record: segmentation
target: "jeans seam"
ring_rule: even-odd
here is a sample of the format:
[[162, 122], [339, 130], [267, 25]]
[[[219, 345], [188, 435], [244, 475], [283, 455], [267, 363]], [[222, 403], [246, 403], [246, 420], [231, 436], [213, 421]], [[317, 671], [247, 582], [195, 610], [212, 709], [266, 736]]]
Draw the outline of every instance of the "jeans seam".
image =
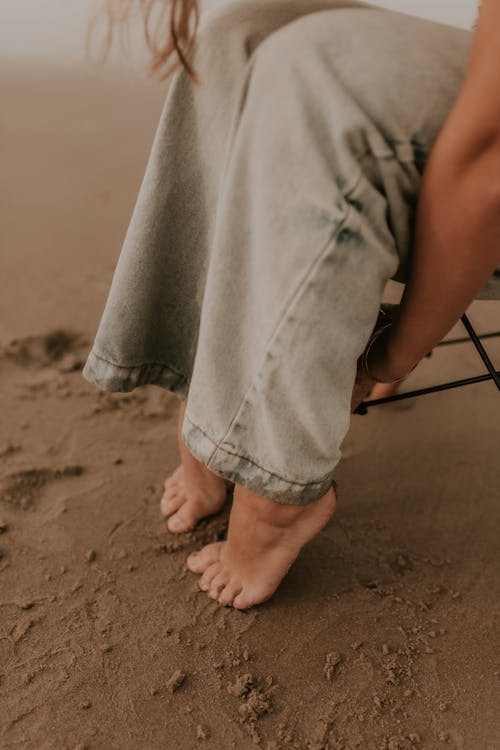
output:
[[[239, 403], [224, 435], [217, 443], [210, 461], [217, 451], [228, 437], [240, 414], [245, 403], [266, 363], [268, 351], [276, 337], [282, 326], [283, 322], [287, 319], [289, 311], [300, 294], [304, 286], [327, 249], [346, 223], [352, 211], [352, 206], [348, 203], [342, 218], [338, 220], [331, 220], [335, 227], [335, 231], [329, 234], [327, 241], [319, 254], [309, 267], [300, 280], [288, 300], [271, 335], [266, 343], [264, 356], [258, 368], [254, 374], [248, 387]], [[350, 190], [354, 190], [358, 182], [362, 177], [361, 171], [355, 184]]]
[[209, 434], [192, 420], [186, 413], [185, 418], [193, 427], [201, 432], [215, 447], [208, 462], [210, 462], [217, 450], [221, 450], [228, 454], [248, 461], [259, 469], [276, 478], [291, 485], [295, 485], [303, 487], [307, 487], [317, 485], [321, 485], [325, 480], [329, 478], [330, 473], [325, 474], [320, 480], [305, 482], [294, 480], [276, 473], [258, 463], [253, 457], [230, 450], [220, 444]]
[[185, 381], [189, 380], [185, 374], [170, 364], [165, 362], [149, 361], [144, 361], [137, 364], [130, 364], [126, 365], [118, 364], [98, 354], [93, 350], [91, 350], [90, 354], [99, 360], [119, 369], [127, 369], [127, 370], [151, 366], [165, 367], [184, 379]]

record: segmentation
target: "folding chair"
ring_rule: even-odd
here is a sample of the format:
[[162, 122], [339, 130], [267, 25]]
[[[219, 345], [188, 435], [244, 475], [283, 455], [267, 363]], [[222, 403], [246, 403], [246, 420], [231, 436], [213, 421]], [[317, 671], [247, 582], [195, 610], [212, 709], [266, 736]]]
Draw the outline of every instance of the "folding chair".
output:
[[[441, 391], [448, 390], [490, 380], [494, 382], [500, 392], [500, 372], [496, 369], [481, 342], [482, 340], [500, 337], [500, 331], [478, 335], [465, 313], [461, 319], [469, 337], [444, 340], [435, 346], [439, 347], [468, 342], [470, 338], [488, 371], [488, 374], [453, 381], [442, 384], [396, 394], [382, 398], [363, 401], [354, 413], [366, 416], [369, 408], [395, 401], [399, 401]], [[500, 299], [498, 282], [500, 275], [495, 271], [495, 282], [493, 292], [489, 292], [483, 299]], [[432, 356], [431, 352], [426, 356]]]

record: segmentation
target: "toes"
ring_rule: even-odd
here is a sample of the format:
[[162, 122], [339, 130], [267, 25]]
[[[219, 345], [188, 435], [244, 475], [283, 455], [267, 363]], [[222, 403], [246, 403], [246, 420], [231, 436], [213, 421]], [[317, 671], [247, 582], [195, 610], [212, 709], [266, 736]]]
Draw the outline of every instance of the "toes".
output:
[[174, 488], [177, 487], [178, 483], [178, 478], [174, 475], [172, 475], [165, 480], [164, 484], [164, 488], [167, 492], [170, 488]]
[[208, 591], [210, 587], [212, 581], [221, 571], [221, 565], [220, 561], [216, 561], [209, 566], [205, 571], [201, 577], [198, 583], [199, 588], [204, 591]]
[[164, 487], [167, 491], [168, 488], [177, 486], [179, 482], [182, 466], [180, 466], [173, 472], [174, 473], [165, 479], [164, 483]]
[[257, 604], [259, 604], [270, 598], [275, 589], [263, 591], [253, 591], [248, 589], [244, 589], [233, 599], [233, 607], [237, 609], [246, 609]]
[[223, 542], [215, 542], [204, 547], [199, 551], [194, 552], [189, 555], [186, 562], [188, 568], [195, 573], [203, 573], [208, 567], [210, 565], [216, 561], [219, 560], [223, 545]]
[[230, 576], [229, 571], [225, 569], [221, 569], [221, 571], [216, 575], [215, 575], [210, 584], [208, 591], [209, 596], [214, 599], [218, 599], [219, 594], [226, 586], [229, 580]]
[[244, 590], [243, 590], [233, 599], [232, 606], [237, 609], [245, 609], [249, 607], [254, 603]]
[[169, 515], [173, 513], [179, 509], [183, 503], [185, 499], [182, 494], [179, 493], [175, 490], [170, 489], [170, 490], [165, 492], [160, 502], [160, 507], [161, 513], [165, 516]]
[[235, 598], [241, 591], [242, 587], [241, 583], [237, 580], [232, 580], [225, 587], [220, 594], [218, 598], [218, 602], [224, 605], [232, 605]]
[[169, 518], [167, 525], [169, 531], [177, 533], [187, 531], [194, 527], [198, 519], [191, 514], [188, 509], [182, 506], [180, 510]]

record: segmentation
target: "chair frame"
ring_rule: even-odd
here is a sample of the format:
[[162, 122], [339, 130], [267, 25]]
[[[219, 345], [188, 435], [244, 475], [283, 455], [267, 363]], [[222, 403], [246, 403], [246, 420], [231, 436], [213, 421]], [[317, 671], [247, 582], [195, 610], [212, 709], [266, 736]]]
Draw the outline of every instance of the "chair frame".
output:
[[[496, 369], [481, 342], [482, 340], [500, 337], [500, 331], [478, 335], [472, 325], [467, 315], [463, 314], [461, 320], [468, 334], [468, 337], [444, 340], [434, 348], [472, 341], [489, 374], [457, 380], [434, 386], [414, 390], [382, 398], [363, 401], [353, 413], [366, 415], [369, 408], [392, 402], [452, 389], [490, 380], [494, 382], [500, 392], [500, 372]], [[426, 356], [432, 356], [431, 352]]]

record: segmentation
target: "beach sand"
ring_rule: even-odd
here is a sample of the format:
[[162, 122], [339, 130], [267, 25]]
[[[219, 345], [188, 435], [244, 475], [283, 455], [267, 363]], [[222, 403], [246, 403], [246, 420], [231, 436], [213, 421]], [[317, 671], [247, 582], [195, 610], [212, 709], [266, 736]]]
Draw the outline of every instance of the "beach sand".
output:
[[[197, 589], [197, 578], [184, 568], [188, 552], [225, 535], [227, 512], [205, 521], [194, 532], [177, 536], [168, 533], [158, 511], [163, 481], [179, 462], [175, 437], [177, 400], [157, 387], [141, 388], [127, 395], [107, 395], [82, 380], [80, 370], [97, 325], [142, 176], [164, 97], [165, 84], [142, 81], [132, 74], [42, 68], [0, 72], [2, 103], [0, 370], [0, 747], [40, 750], [157, 750], [227, 749], [301, 750], [500, 749], [500, 543], [500, 397], [492, 383], [486, 383], [371, 410], [367, 416], [354, 416], [343, 460], [337, 469], [339, 512], [318, 537], [306, 546], [273, 599], [244, 613], [220, 606]], [[414, 372], [405, 388], [483, 373], [482, 365], [470, 344], [440, 348]], [[500, 329], [500, 303], [475, 302], [469, 315], [480, 331]], [[500, 363], [500, 340], [491, 340], [487, 348]]]

